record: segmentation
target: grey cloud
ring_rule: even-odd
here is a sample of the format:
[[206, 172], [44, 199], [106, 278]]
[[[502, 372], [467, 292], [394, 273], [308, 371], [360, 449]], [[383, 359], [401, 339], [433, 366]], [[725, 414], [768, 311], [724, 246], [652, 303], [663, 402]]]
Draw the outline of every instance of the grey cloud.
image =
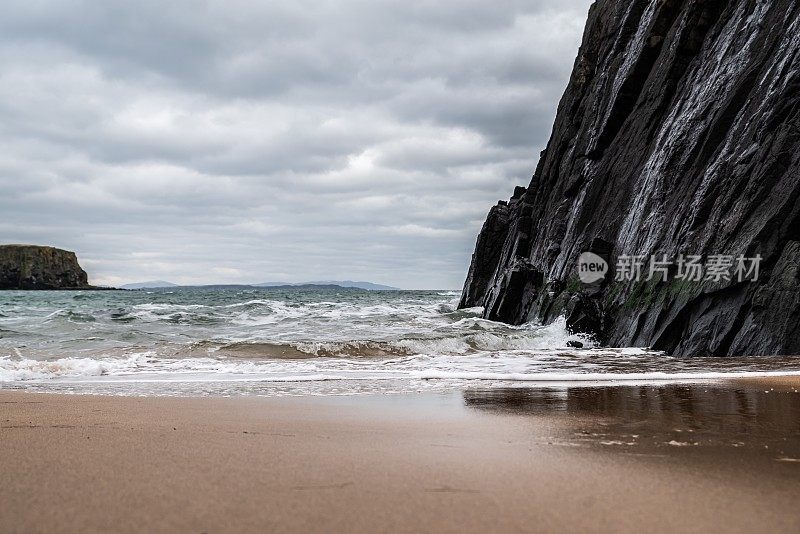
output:
[[498, 1], [470, 0], [400, 2], [396, 0], [156, 2], [22, 0], [5, 3], [0, 35], [0, 241], [45, 243], [77, 250], [97, 284], [160, 278], [189, 283], [340, 278], [363, 278], [405, 287], [456, 287], [461, 285], [476, 234], [488, 207], [528, 179], [549, 134], [555, 109], [575, 56], [589, 0]]

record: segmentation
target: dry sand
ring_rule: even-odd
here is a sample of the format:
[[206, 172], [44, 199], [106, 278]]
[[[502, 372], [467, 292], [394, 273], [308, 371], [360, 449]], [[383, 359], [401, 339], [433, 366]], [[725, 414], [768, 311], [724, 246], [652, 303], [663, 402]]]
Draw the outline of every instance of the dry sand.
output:
[[757, 382], [690, 386], [473, 391], [443, 395], [277, 398], [135, 398], [42, 394], [0, 390], [0, 531], [7, 532], [612, 532], [664, 531], [800, 532], [800, 395], [794, 392], [795, 383], [766, 384]]

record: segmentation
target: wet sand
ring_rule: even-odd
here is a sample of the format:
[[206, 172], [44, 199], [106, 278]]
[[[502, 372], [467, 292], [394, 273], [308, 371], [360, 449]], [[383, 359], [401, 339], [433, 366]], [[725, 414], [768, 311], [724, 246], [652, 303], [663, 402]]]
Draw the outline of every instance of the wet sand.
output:
[[800, 532], [800, 389], [795, 379], [708, 384], [470, 390], [455, 393], [384, 396], [269, 398], [136, 398], [43, 394], [0, 390], [0, 532], [416, 532], [579, 531]]

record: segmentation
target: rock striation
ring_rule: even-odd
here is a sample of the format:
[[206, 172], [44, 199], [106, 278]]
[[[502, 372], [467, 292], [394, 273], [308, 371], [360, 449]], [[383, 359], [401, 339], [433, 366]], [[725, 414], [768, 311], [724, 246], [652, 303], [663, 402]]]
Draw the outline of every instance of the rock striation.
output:
[[28, 290], [51, 289], [89, 289], [87, 273], [80, 267], [75, 253], [52, 247], [28, 245], [0, 245], [0, 289], [17, 289]]
[[[461, 307], [483, 306], [485, 318], [517, 324], [533, 320], [549, 322], [564, 314], [570, 329], [592, 334], [604, 344], [618, 346], [648, 346], [678, 355], [800, 354], [800, 1], [784, 0], [598, 0], [591, 6], [585, 32], [569, 83], [559, 105], [551, 137], [527, 188], [518, 188], [511, 200], [493, 207], [480, 234], [460, 303]], [[673, 258], [698, 254], [705, 260], [717, 254], [762, 258], [758, 280], [703, 280], [690, 283], [669, 277], [616, 281], [614, 267], [624, 255]], [[578, 255], [590, 250], [610, 263], [609, 273], [599, 282], [584, 285], [577, 277]]]

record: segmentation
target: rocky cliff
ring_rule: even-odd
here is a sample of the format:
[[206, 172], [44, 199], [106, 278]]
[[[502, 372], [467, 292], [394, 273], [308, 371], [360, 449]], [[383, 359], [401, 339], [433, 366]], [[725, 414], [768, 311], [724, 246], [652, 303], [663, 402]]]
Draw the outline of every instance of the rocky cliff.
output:
[[0, 289], [87, 289], [92, 287], [88, 285], [87, 273], [80, 267], [75, 253], [51, 247], [27, 245], [0, 245]]
[[[591, 333], [603, 343], [616, 346], [649, 346], [680, 355], [800, 354], [800, 1], [786, 0], [597, 0], [591, 7], [584, 36], [566, 92], [559, 105], [553, 131], [528, 188], [518, 188], [511, 200], [493, 207], [478, 239], [460, 306], [484, 306], [486, 318], [517, 324], [533, 320], [548, 322], [563, 314], [572, 330]], [[705, 264], [714, 256], [761, 258], [758, 279], [676, 279], [681, 266], [676, 260], [665, 273], [646, 279], [616, 280], [615, 266], [631, 256], [673, 258], [699, 254]], [[577, 276], [578, 255], [590, 250], [609, 263], [609, 272], [597, 283], [583, 284]]]

